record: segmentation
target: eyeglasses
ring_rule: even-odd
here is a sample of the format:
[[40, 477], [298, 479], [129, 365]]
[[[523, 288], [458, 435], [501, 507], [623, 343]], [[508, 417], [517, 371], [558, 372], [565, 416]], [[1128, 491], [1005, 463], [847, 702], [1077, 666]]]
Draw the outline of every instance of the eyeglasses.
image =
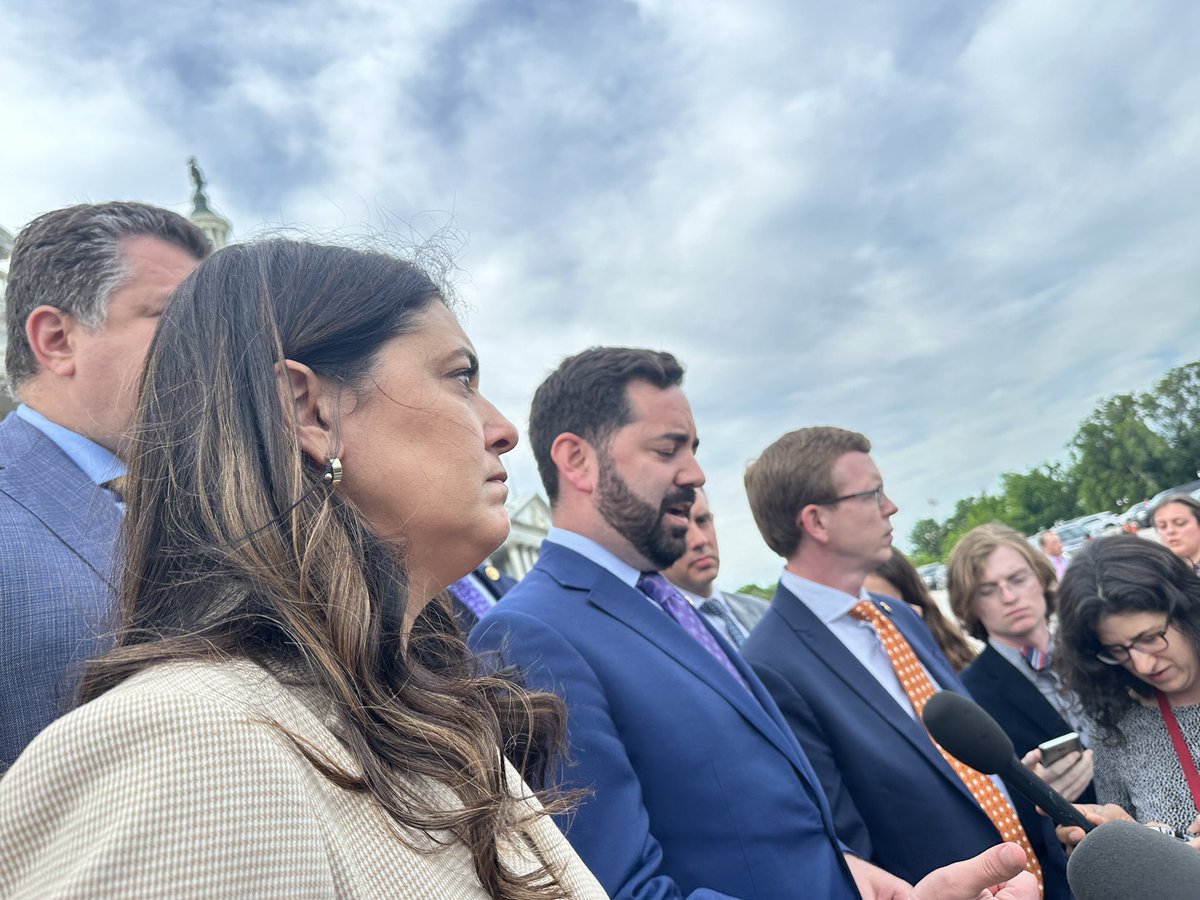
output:
[[1162, 630], [1141, 636], [1128, 645], [1108, 645], [1095, 654], [1096, 658], [1103, 663], [1110, 665], [1123, 665], [1131, 659], [1131, 651], [1136, 650], [1145, 654], [1156, 654], [1168, 648], [1167, 632], [1171, 626], [1169, 620]]
[[835, 505], [844, 501], [872, 497], [879, 508], [883, 507], [885, 496], [883, 484], [873, 489], [862, 491], [841, 496], [825, 502], [816, 504], [830, 506]]
[[1023, 570], [1005, 578], [1001, 578], [996, 582], [990, 582], [979, 586], [976, 592], [976, 598], [980, 600], [991, 600], [1001, 596], [1002, 588], [1006, 586], [1011, 593], [1015, 593], [1029, 585], [1034, 578], [1034, 574], [1031, 569], [1027, 568]]

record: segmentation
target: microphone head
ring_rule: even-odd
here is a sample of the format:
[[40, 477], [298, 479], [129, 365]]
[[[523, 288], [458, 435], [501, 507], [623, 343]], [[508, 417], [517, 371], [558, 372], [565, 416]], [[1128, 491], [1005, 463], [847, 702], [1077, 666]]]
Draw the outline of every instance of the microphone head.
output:
[[923, 722], [933, 739], [954, 757], [977, 771], [990, 775], [1002, 772], [1015, 758], [1013, 744], [1003, 730], [988, 713], [968, 698], [952, 691], [940, 691], [928, 700], [922, 715]]
[[1200, 853], [1183, 842], [1134, 822], [1113, 821], [1094, 828], [1072, 852], [1067, 865], [1068, 883], [1077, 900], [1125, 900], [1136, 897], [1152, 897], [1156, 900], [1194, 900], [1200, 896]]

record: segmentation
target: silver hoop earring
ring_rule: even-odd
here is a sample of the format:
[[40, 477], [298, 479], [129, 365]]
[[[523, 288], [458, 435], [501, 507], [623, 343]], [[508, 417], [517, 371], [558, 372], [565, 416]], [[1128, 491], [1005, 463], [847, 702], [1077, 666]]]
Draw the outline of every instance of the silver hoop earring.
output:
[[321, 479], [323, 484], [331, 490], [337, 486], [342, 480], [343, 470], [341, 459], [335, 456], [329, 458], [328, 462]]

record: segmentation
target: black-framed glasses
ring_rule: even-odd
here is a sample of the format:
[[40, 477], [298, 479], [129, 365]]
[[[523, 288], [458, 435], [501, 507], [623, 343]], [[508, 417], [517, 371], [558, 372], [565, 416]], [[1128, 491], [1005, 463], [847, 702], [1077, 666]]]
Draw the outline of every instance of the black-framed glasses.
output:
[[882, 508], [884, 502], [885, 494], [883, 484], [873, 489], [853, 493], [834, 498], [832, 500], [823, 502], [817, 505], [833, 506], [844, 501], [870, 497], [873, 498], [877, 506]]
[[1123, 665], [1129, 661], [1133, 650], [1148, 654], [1160, 653], [1169, 646], [1167, 635], [1170, 625], [1169, 619], [1162, 630], [1140, 636], [1129, 645], [1107, 645], [1095, 654], [1096, 658], [1103, 663], [1110, 665]]

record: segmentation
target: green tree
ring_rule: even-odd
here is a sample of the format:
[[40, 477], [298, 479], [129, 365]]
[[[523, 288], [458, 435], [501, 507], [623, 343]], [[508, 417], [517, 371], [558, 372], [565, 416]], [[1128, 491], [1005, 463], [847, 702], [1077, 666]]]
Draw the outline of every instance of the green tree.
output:
[[[947, 532], [947, 526], [938, 522], [932, 518], [922, 518], [915, 523], [909, 537], [909, 541], [914, 551], [912, 555], [914, 560], [918, 557], [924, 558], [929, 557], [925, 561], [935, 561], [941, 559], [941, 548]], [[915, 566], [925, 564], [913, 562]]]
[[775, 592], [775, 585], [765, 586], [761, 586], [750, 583], [739, 587], [736, 592], [760, 598], [769, 601], [773, 599]]
[[1102, 402], [1080, 426], [1070, 445], [1074, 456], [1071, 473], [1078, 483], [1078, 497], [1083, 508], [1092, 511], [1112, 509], [1149, 496], [1174, 482], [1171, 475], [1171, 450], [1163, 436], [1151, 429], [1142, 415], [1142, 405], [1132, 394], [1119, 394]]
[[1031, 534], [1049, 527], [1058, 521], [1073, 518], [1084, 513], [1078, 507], [1078, 487], [1060, 464], [1044, 464], [1024, 473], [1004, 473], [1001, 478], [1005, 511], [1003, 521], [1025, 534]]
[[1166, 474], [1167, 483], [1159, 489], [1194, 480], [1200, 467], [1200, 361], [1171, 369], [1156, 386], [1142, 398], [1142, 407], [1149, 426], [1163, 438], [1170, 450], [1170, 459]]
[[997, 521], [1008, 523], [1007, 507], [1003, 498], [984, 493], [976, 497], [969, 497], [958, 501], [953, 515], [946, 521], [947, 531], [942, 544], [942, 558], [946, 558], [963, 535], [979, 525]]

